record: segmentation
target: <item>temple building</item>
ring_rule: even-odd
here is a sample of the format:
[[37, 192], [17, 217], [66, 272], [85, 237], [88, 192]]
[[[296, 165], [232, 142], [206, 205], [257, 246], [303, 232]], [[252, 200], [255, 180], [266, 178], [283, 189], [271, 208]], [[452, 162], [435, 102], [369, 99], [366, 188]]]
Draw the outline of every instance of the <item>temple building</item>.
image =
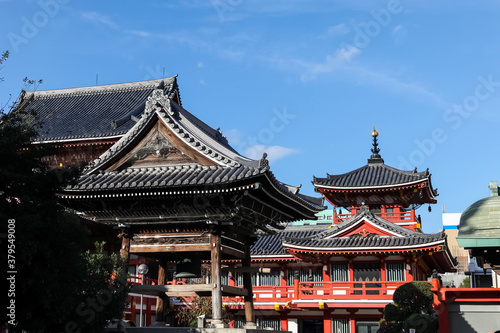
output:
[[[55, 166], [84, 163], [92, 159], [77, 182], [59, 194], [61, 204], [78, 212], [84, 219], [120, 230], [122, 259], [129, 260], [131, 254], [153, 259], [157, 266], [157, 281], [155, 285], [137, 286], [132, 292], [156, 296], [155, 319], [160, 322], [166, 322], [171, 297], [212, 296], [212, 325], [221, 328], [225, 326], [222, 320], [222, 296], [243, 296], [246, 328], [255, 328], [250, 265], [250, 245], [255, 241], [258, 232], [266, 233], [281, 229], [291, 221], [314, 218], [314, 214], [324, 209], [323, 199], [301, 195], [298, 187], [287, 185], [276, 179], [271, 171], [265, 153], [260, 160], [252, 160], [241, 155], [232, 148], [219, 129], [213, 129], [184, 109], [180, 101], [176, 77], [169, 79], [117, 85], [31, 92], [26, 93], [20, 103], [29, 111], [34, 111], [45, 126], [37, 142], [53, 143], [59, 145], [59, 154], [49, 161]], [[223, 283], [221, 276], [223, 260], [238, 260], [241, 264], [242, 286], [233, 286]], [[210, 262], [209, 280], [200, 280], [188, 284], [173, 284], [168, 281], [168, 264], [175, 263], [175, 278], [201, 278], [201, 261]]]
[[[174, 325], [173, 314], [198, 296], [212, 296], [212, 326], [223, 327], [222, 312], [231, 314], [230, 327], [268, 327], [300, 333], [347, 333], [376, 332], [385, 305], [392, 302], [392, 296], [397, 287], [412, 280], [428, 280], [433, 270], [443, 273], [455, 270], [444, 233], [426, 234], [421, 231], [421, 220], [415, 211], [421, 206], [436, 203], [437, 192], [432, 186], [430, 172], [404, 171], [387, 166], [379, 153], [376, 130], [372, 131], [373, 145], [367, 164], [351, 172], [319, 178], [313, 176], [313, 185], [320, 198], [300, 194], [300, 187], [281, 183], [272, 173], [265, 154], [258, 160], [249, 159], [235, 151], [219, 129], [213, 129], [185, 109], [182, 104], [176, 77], [166, 79], [102, 86], [44, 91], [26, 92], [20, 101], [24, 108], [35, 110], [44, 127], [35, 143], [52, 143], [58, 147], [58, 154], [47, 159], [51, 166], [87, 165], [78, 182], [59, 193], [61, 203], [77, 211], [94, 233], [108, 242], [110, 251], [120, 251], [123, 258], [130, 261], [130, 273], [137, 275], [138, 263], [146, 263], [150, 268], [149, 276], [132, 276], [131, 304], [124, 313], [127, 319], [148, 326], [158, 322]], [[333, 207], [331, 213], [323, 214], [325, 198]], [[317, 220], [322, 215], [324, 223], [299, 222]], [[139, 305], [140, 294], [145, 295], [145, 305]]]

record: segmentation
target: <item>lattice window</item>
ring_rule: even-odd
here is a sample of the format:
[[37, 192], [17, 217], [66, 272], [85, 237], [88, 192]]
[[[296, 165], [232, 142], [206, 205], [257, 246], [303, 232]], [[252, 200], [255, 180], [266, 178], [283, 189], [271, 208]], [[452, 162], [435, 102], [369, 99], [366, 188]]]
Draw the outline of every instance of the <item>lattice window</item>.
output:
[[349, 267], [347, 263], [343, 263], [345, 264], [332, 264], [331, 269], [331, 281], [349, 281]]
[[387, 265], [386, 263], [386, 280], [389, 281], [405, 281], [405, 277], [404, 264], [402, 263], [391, 263], [393, 264], [388, 263]]

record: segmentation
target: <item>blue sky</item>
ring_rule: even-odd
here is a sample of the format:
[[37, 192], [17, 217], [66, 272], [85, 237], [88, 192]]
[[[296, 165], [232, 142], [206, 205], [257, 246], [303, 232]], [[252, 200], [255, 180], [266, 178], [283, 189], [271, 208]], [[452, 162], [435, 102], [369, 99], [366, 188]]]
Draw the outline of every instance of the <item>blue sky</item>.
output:
[[433, 184], [440, 194], [431, 214], [421, 207], [424, 232], [435, 232], [441, 228], [441, 206], [445, 204], [447, 212], [461, 212], [476, 200], [489, 195], [488, 186], [490, 180], [499, 180], [498, 128], [500, 120], [500, 1], [494, 1], [366, 1], [271, 1], [267, 0], [153, 1], [0, 0], [0, 51], [9, 50], [11, 55], [0, 71], [0, 104], [8, 103], [9, 95], [16, 97], [22, 87], [22, 78], [43, 79], [41, 90], [95, 85], [98, 73], [98, 85], [154, 79], [177, 74], [183, 106], [213, 127], [219, 127], [239, 153], [259, 159], [265, 150], [269, 155], [271, 169], [281, 181], [294, 185], [303, 184], [301, 192], [313, 195], [312, 177], [344, 173], [365, 165], [370, 155], [371, 141], [370, 133], [375, 124], [379, 133], [380, 152], [387, 165], [404, 169], [431, 170]]

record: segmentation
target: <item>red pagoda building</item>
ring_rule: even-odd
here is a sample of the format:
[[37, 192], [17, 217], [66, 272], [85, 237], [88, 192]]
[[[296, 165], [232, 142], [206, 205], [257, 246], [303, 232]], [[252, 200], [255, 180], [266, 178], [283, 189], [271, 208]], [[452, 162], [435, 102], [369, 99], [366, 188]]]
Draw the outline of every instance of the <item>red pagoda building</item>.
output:
[[[433, 270], [443, 273], [454, 269], [454, 263], [446, 244], [445, 233], [426, 234], [422, 232], [420, 218], [416, 216], [415, 209], [424, 204], [436, 204], [437, 191], [432, 187], [430, 172], [403, 171], [387, 166], [379, 154], [377, 139], [378, 134], [374, 129], [372, 154], [367, 165], [348, 173], [320, 178], [314, 177], [313, 185], [334, 206], [331, 224], [303, 225], [291, 225], [273, 235], [264, 235], [252, 246], [252, 261], [254, 266], [268, 268], [267, 272], [260, 271], [253, 276], [254, 304], [256, 308], [257, 321], [261, 326], [301, 333], [337, 332], [346, 333], [376, 332], [385, 306], [391, 302], [394, 291], [403, 284], [415, 280], [428, 280]], [[227, 306], [241, 312], [237, 300], [226, 299]], [[336, 214], [339, 208], [351, 214]]]

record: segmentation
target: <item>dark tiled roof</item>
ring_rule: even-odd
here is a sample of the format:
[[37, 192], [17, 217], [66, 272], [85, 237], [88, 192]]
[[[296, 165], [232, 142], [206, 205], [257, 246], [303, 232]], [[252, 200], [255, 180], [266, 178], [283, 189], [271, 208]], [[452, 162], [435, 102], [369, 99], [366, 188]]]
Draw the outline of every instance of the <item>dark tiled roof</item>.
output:
[[357, 188], [376, 187], [393, 186], [423, 181], [431, 177], [428, 171], [421, 172], [411, 171], [404, 171], [393, 168], [382, 163], [368, 163], [368, 164], [351, 172], [339, 175], [331, 175], [327, 174], [327, 178], [318, 178], [314, 177], [313, 184], [317, 187], [342, 188]]
[[231, 184], [236, 182], [255, 178], [259, 176], [266, 177], [276, 188], [280, 193], [299, 203], [306, 205], [310, 209], [319, 211], [324, 209], [322, 199], [301, 195], [300, 196], [289, 191], [287, 186], [277, 180], [271, 172], [265, 168], [260, 169], [246, 166], [233, 167], [215, 166], [204, 166], [196, 164], [189, 164], [185, 165], [165, 166], [150, 167], [128, 168], [118, 171], [91, 173], [87, 173], [81, 176], [76, 185], [66, 187], [65, 194], [78, 194], [84, 192], [96, 192], [126, 190], [152, 190], [170, 188], [205, 186]]
[[376, 235], [364, 237], [357, 235], [349, 237], [345, 237], [328, 239], [305, 239], [285, 240], [285, 245], [302, 248], [324, 250], [328, 249], [351, 250], [371, 250], [393, 248], [404, 250], [406, 248], [416, 246], [425, 246], [440, 241], [444, 242], [445, 238], [444, 234], [432, 234], [435, 236], [427, 237], [431, 235], [423, 235], [420, 237], [403, 237], [381, 236]]
[[[284, 239], [284, 244], [293, 247], [298, 247], [322, 249], [344, 249], [361, 248], [365, 249], [388, 248], [405, 248], [415, 246], [422, 246], [437, 242], [444, 242], [447, 236], [443, 233], [425, 234], [407, 229], [385, 220], [362, 208], [360, 213], [340, 224], [334, 226], [330, 229], [315, 234], [308, 237], [293, 237], [289, 236]], [[347, 237], [337, 237], [335, 236], [363, 221], [364, 219], [374, 224], [378, 227], [387, 230], [395, 236], [381, 236], [373, 234], [366, 237], [359, 235], [355, 235]]]
[[156, 89], [162, 89], [170, 98], [179, 93], [175, 76], [165, 79], [119, 84], [67, 89], [26, 92], [20, 102], [29, 111], [34, 110], [42, 126], [39, 132], [38, 141], [56, 141], [119, 136], [124, 134], [135, 124], [134, 119], [138, 118], [144, 109], [146, 99]]
[[156, 90], [151, 93], [145, 104], [145, 108], [137, 122], [126, 134], [107, 151], [89, 165], [87, 172], [90, 173], [102, 168], [109, 162], [128, 147], [132, 141], [147, 129], [149, 124], [155, 120], [157, 116], [168, 127], [182, 140], [188, 145], [219, 165], [225, 166], [238, 167], [241, 165], [257, 168], [266, 167], [268, 170], [267, 160], [253, 160], [245, 157], [237, 153], [229, 144], [227, 140], [219, 130], [214, 130], [170, 99], [168, 95], [162, 90]]
[[171, 187], [181, 187], [199, 185], [207, 185], [224, 184], [254, 177], [266, 171], [245, 166], [235, 167], [209, 166], [204, 166], [196, 164], [183, 165], [133, 168], [127, 168], [120, 171], [115, 171], [91, 174], [84, 174], [76, 185], [67, 188], [68, 191], [101, 191], [123, 189], [157, 189]]
[[289, 226], [284, 230], [277, 231], [275, 234], [262, 234], [252, 246], [251, 249], [251, 256], [268, 255], [280, 255], [285, 254], [284, 249], [282, 242], [284, 238], [308, 238], [320, 232], [325, 230], [329, 226]]

